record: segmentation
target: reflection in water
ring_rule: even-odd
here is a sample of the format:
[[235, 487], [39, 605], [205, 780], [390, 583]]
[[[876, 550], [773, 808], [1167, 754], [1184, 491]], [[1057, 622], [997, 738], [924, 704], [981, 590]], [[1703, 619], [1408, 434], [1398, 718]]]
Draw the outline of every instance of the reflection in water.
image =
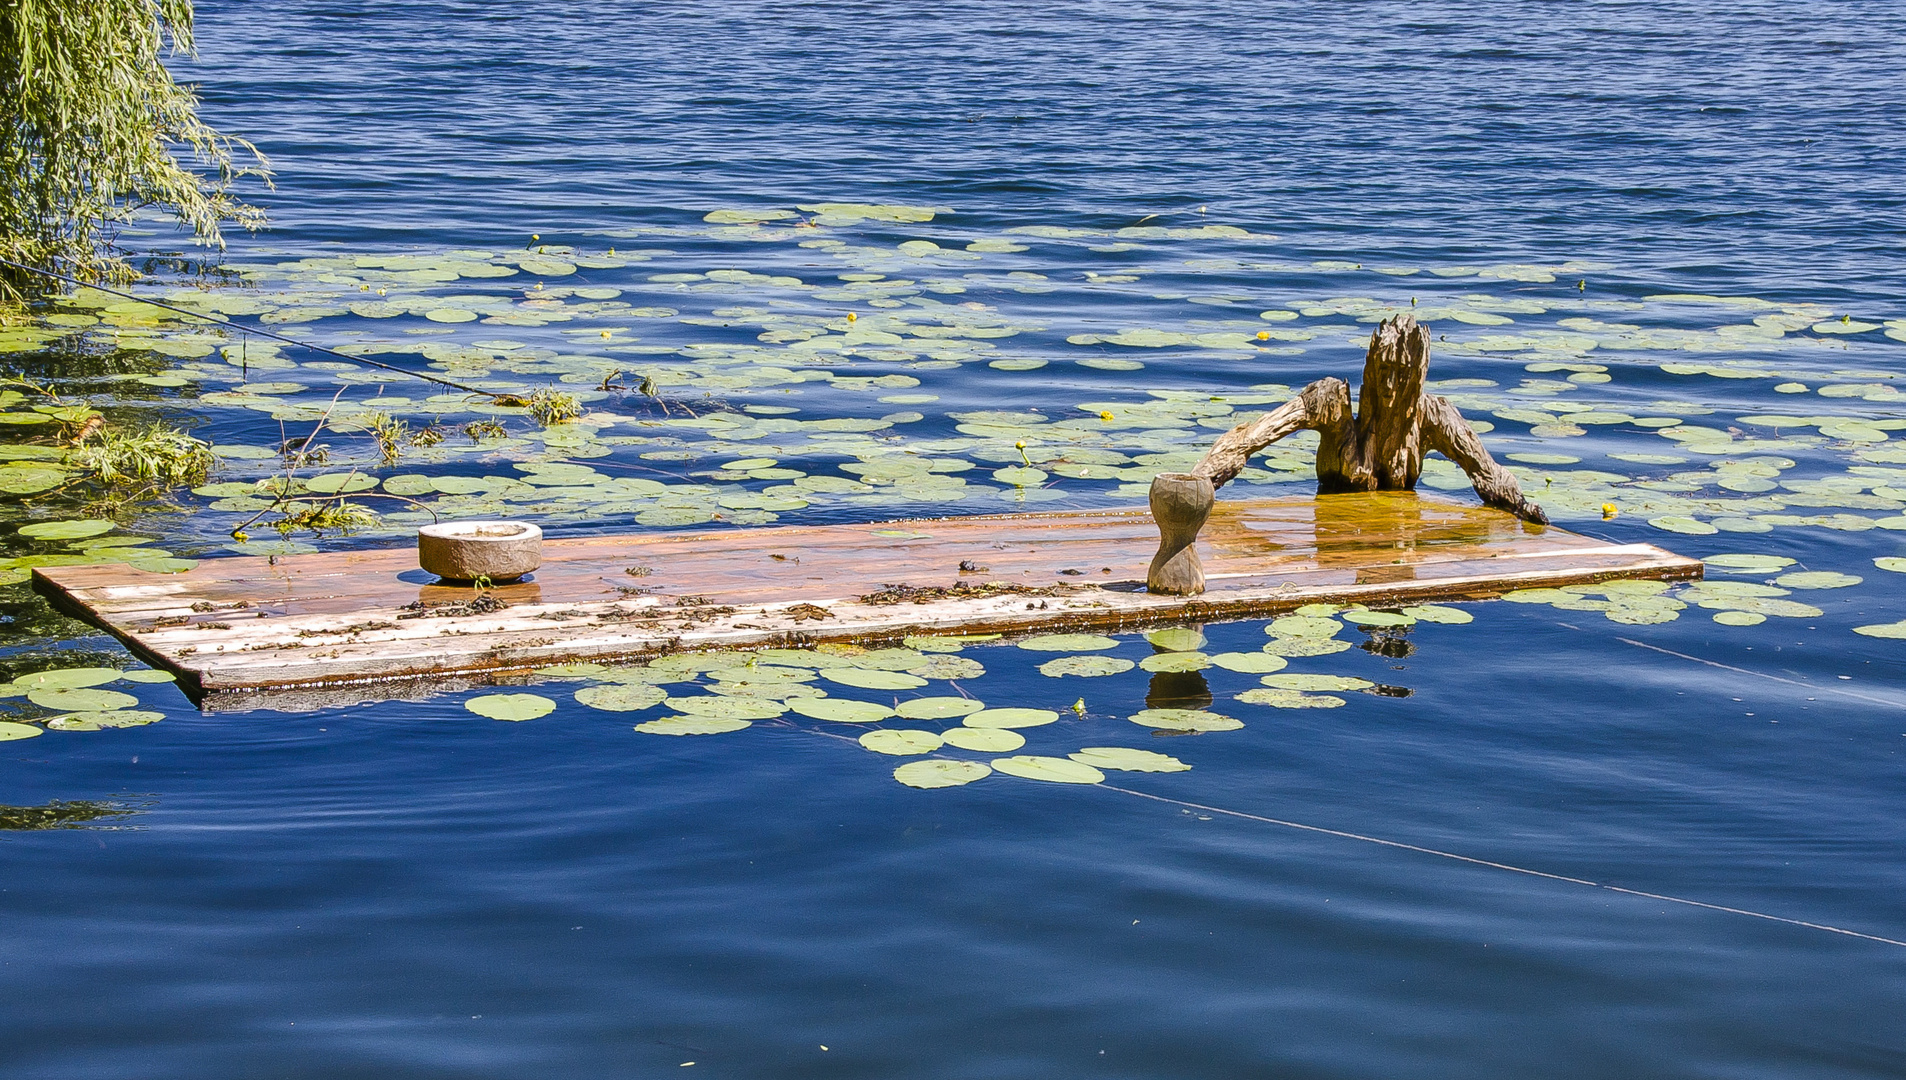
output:
[[1152, 675], [1146, 699], [1146, 707], [1150, 709], [1184, 709], [1201, 710], [1208, 709], [1214, 700], [1208, 684], [1201, 672], [1159, 672]]
[[1393, 659], [1404, 659], [1409, 657], [1415, 652], [1415, 646], [1408, 638], [1411, 628], [1407, 627], [1381, 628], [1366, 628], [1366, 639], [1358, 645], [1363, 650], [1372, 654]]
[[95, 828], [90, 822], [112, 821], [138, 815], [143, 809], [116, 802], [87, 800], [54, 800], [42, 806], [0, 806], [0, 830], [33, 830]]

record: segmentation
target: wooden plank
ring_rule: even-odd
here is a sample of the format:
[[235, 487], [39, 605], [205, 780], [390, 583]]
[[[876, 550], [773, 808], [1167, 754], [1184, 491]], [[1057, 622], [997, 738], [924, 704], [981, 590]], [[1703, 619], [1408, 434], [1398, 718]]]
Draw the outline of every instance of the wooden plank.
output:
[[[493, 590], [505, 610], [445, 618], [405, 609], [469, 600], [472, 590], [441, 586], [417, 567], [414, 548], [207, 560], [185, 574], [152, 574], [117, 564], [35, 569], [35, 585], [62, 609], [114, 634], [145, 659], [173, 671], [194, 694], [269, 688], [310, 688], [519, 670], [570, 660], [643, 656], [672, 649], [888, 639], [914, 633], [1134, 627], [1175, 621], [1262, 617], [1317, 601], [1382, 605], [1490, 597], [1511, 589], [1629, 577], [1696, 578], [1702, 564], [1647, 544], [1618, 545], [1555, 528], [1526, 525], [1506, 513], [1402, 493], [1220, 502], [1199, 541], [1210, 584], [1204, 596], [1148, 596], [1142, 579], [1157, 533], [1143, 508], [681, 533], [650, 533], [546, 541], [544, 565], [531, 580]], [[924, 602], [863, 599], [889, 585], [942, 587]]]

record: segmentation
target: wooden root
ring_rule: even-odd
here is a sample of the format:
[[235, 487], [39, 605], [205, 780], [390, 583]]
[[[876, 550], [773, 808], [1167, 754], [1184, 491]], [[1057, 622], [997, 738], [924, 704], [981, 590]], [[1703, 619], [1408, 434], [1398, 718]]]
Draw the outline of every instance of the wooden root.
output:
[[[1404, 313], [1382, 323], [1370, 339], [1357, 411], [1352, 412], [1349, 385], [1339, 378], [1324, 378], [1307, 385], [1296, 397], [1253, 422], [1236, 426], [1218, 438], [1191, 474], [1208, 479], [1213, 490], [1232, 480], [1259, 450], [1301, 429], [1320, 432], [1316, 463], [1319, 494], [1384, 490], [1413, 490], [1420, 475], [1424, 452], [1436, 451], [1463, 468], [1481, 501], [1534, 524], [1548, 524], [1546, 512], [1524, 496], [1513, 474], [1495, 462], [1477, 435], [1447, 399], [1422, 392], [1429, 360], [1429, 332]], [[1152, 591], [1181, 593], [1182, 577], [1160, 578], [1156, 558], [1148, 582]], [[1159, 513], [1161, 477], [1154, 481], [1152, 500], [1163, 538], [1177, 536]], [[1180, 550], [1195, 553], [1188, 540]], [[1202, 572], [1195, 590], [1202, 591]]]

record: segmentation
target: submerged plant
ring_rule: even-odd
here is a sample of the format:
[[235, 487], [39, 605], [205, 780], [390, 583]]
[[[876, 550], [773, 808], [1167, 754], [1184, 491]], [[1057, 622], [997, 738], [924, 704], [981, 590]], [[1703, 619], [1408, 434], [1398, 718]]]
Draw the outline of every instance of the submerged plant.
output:
[[[112, 229], [146, 207], [167, 210], [202, 243], [222, 247], [221, 223], [234, 222], [249, 230], [263, 226], [263, 213], [230, 195], [232, 185], [246, 175], [268, 180], [269, 165], [249, 142], [221, 134], [198, 119], [196, 94], [175, 82], [164, 64], [164, 53], [192, 53], [191, 0], [15, 0], [0, 7], [0, 256], [36, 267], [66, 271], [87, 280], [130, 280], [135, 272], [111, 251]], [[11, 300], [44, 291], [44, 284], [22, 270], [0, 270], [0, 294]], [[190, 154], [183, 164], [175, 150]]]

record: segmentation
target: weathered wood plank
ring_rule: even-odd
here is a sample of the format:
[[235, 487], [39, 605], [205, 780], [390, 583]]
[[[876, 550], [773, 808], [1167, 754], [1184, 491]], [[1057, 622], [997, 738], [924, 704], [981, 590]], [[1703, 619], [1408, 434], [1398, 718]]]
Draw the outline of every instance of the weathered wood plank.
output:
[[[1218, 503], [1202, 536], [1209, 591], [1195, 598], [1146, 594], [1142, 578], [1157, 536], [1146, 510], [1130, 509], [585, 538], [546, 541], [544, 566], [530, 580], [493, 590], [504, 610], [454, 617], [419, 617], [404, 605], [468, 601], [472, 590], [435, 585], [408, 548], [284, 557], [214, 559], [180, 575], [149, 574], [118, 565], [38, 568], [34, 584], [64, 610], [108, 630], [197, 693], [346, 684], [524, 669], [567, 660], [638, 656], [672, 649], [888, 638], [923, 632], [1006, 632], [1057, 627], [1129, 628], [1175, 620], [1259, 617], [1320, 601], [1392, 604], [1488, 597], [1510, 589], [1627, 577], [1698, 578], [1702, 564], [1646, 544], [1620, 545], [1520, 522], [1506, 513], [1398, 492]], [[887, 585], [945, 586], [991, 586], [991, 595], [941, 595], [925, 603], [862, 600]]]

